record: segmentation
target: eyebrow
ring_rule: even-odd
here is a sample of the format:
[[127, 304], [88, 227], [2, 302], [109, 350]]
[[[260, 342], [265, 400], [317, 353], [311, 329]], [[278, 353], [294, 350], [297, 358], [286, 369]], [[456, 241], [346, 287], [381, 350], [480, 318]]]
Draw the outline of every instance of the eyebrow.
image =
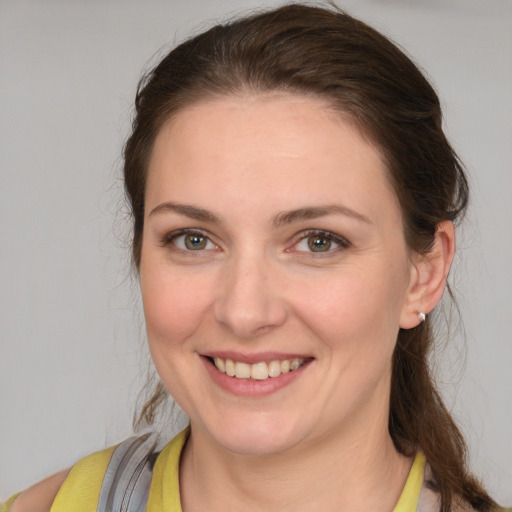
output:
[[[343, 215], [368, 224], [372, 223], [368, 217], [349, 208], [340, 204], [329, 204], [331, 205], [313, 206], [280, 212], [272, 219], [272, 224], [277, 227], [300, 221], [314, 219], [325, 216], [334, 214]], [[188, 217], [195, 220], [204, 221], [216, 224], [222, 223], [219, 217], [210, 211], [191, 205], [183, 204], [172, 202], [165, 202], [154, 208], [148, 215], [151, 216], [171, 212]]]
[[165, 202], [154, 208], [149, 214], [151, 216], [168, 212], [173, 212], [196, 220], [209, 222], [219, 224], [221, 223], [219, 217], [207, 210], [195, 206], [171, 202]]
[[332, 205], [306, 207], [279, 213], [274, 219], [272, 223], [276, 226], [279, 226], [299, 221], [313, 219], [334, 214], [340, 214], [368, 224], [372, 223], [368, 217], [345, 206], [340, 204], [330, 204]]

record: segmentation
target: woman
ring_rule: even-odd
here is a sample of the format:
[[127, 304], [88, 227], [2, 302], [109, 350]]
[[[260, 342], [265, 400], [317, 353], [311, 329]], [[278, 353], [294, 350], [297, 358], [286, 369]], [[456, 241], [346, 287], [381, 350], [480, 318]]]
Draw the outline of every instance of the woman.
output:
[[[148, 481], [148, 496], [141, 489], [139, 502], [150, 511], [239, 510], [494, 510], [498, 507], [466, 469], [464, 441], [433, 384], [427, 362], [433, 329], [430, 315], [442, 297], [455, 250], [454, 224], [464, 215], [468, 193], [465, 175], [441, 128], [441, 113], [437, 95], [413, 63], [387, 39], [357, 20], [337, 11], [294, 5], [216, 27], [178, 46], [139, 85], [133, 130], [125, 149], [125, 184], [134, 219], [133, 257], [140, 279], [150, 351], [163, 384], [143, 409], [142, 418], [150, 421], [167, 391], [190, 417], [190, 426], [159, 453], [151, 456], [152, 440], [141, 439], [144, 465], [134, 465]], [[112, 461], [139, 449], [134, 443], [95, 454], [19, 496], [11, 507], [13, 511], [31, 510], [31, 500], [44, 510], [105, 510], [118, 499], [118, 480], [108, 483]], [[140, 472], [134, 469], [127, 480], [136, 481]]]

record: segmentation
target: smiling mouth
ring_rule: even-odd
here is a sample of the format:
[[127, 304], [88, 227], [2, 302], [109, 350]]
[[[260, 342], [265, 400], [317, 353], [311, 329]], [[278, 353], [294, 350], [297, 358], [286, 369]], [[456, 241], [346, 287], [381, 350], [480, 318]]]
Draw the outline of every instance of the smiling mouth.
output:
[[295, 371], [305, 364], [310, 359], [300, 358], [296, 358], [288, 360], [279, 360], [263, 361], [252, 364], [216, 357], [209, 359], [220, 372], [237, 379], [252, 379], [261, 381], [278, 377], [283, 374]]

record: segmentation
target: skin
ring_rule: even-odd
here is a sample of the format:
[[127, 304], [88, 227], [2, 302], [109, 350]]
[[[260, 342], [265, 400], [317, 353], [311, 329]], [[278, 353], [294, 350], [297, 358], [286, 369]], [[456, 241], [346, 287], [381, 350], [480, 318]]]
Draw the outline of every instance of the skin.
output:
[[[150, 348], [162, 381], [191, 419], [191, 435], [183, 453], [180, 468], [180, 492], [184, 512], [237, 510], [258, 511], [394, 510], [412, 462], [396, 452], [387, 429], [391, 372], [390, 364], [398, 329], [416, 327], [419, 311], [430, 312], [441, 299], [455, 249], [453, 225], [448, 222], [439, 223], [432, 251], [424, 257], [408, 251], [401, 229], [401, 215], [379, 151], [321, 101], [289, 94], [216, 99], [184, 110], [166, 124], [157, 137], [148, 174], [140, 279]], [[204, 356], [221, 352], [252, 359], [296, 355], [307, 357], [309, 362], [286, 384], [267, 393], [237, 394], [218, 386]], [[64, 471], [33, 486], [18, 497], [12, 512], [48, 511], [68, 472]], [[206, 237], [204, 250], [188, 250], [177, 230], [190, 229]], [[327, 252], [312, 252], [308, 243], [313, 235], [327, 243]]]
[[61, 486], [68, 474], [70, 470], [68, 469], [51, 476], [34, 485], [19, 495], [12, 506], [11, 512], [40, 512], [49, 511], [56, 495]]
[[[254, 510], [393, 510], [412, 462], [396, 452], [387, 429], [392, 355], [399, 327], [410, 328], [418, 324], [417, 311], [430, 311], [441, 297], [453, 252], [453, 226], [441, 225], [432, 256], [427, 259], [410, 253], [403, 238], [400, 208], [389, 183], [381, 154], [349, 122], [341, 120], [322, 100], [292, 95], [230, 97], [202, 102], [179, 113], [163, 127], [156, 140], [149, 167], [140, 277], [150, 350], [163, 383], [190, 418], [192, 433], [182, 459], [180, 484], [184, 511], [237, 509]], [[309, 361], [287, 385], [268, 394], [240, 395], [217, 385], [206, 357], [218, 354], [254, 361], [298, 355]], [[207, 244], [199, 250], [189, 250], [183, 230], [190, 230]], [[307, 242], [317, 235], [331, 247], [325, 252], [312, 252]]]

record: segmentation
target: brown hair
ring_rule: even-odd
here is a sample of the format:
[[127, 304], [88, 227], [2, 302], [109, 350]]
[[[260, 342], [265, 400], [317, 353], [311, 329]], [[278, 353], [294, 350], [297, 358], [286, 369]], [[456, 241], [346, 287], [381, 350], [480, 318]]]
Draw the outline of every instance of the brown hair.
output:
[[[296, 4], [257, 14], [222, 25], [218, 25], [178, 46], [141, 80], [136, 97], [136, 111], [132, 133], [126, 144], [124, 174], [126, 191], [133, 214], [133, 260], [137, 269], [140, 262], [144, 212], [144, 196], [147, 167], [155, 137], [164, 122], [177, 111], [204, 99], [247, 92], [262, 93], [279, 91], [311, 95], [325, 99], [342, 115], [352, 121], [382, 151], [402, 213], [405, 237], [410, 250], [426, 255], [432, 245], [438, 224], [443, 220], [458, 221], [464, 213], [468, 199], [468, 186], [461, 164], [442, 131], [442, 115], [439, 100], [433, 88], [414, 64], [396, 45], [367, 25], [336, 9], [327, 9]], [[401, 454], [412, 455], [417, 448], [423, 451], [432, 468], [435, 479], [431, 484], [440, 492], [443, 512], [447, 512], [455, 500], [462, 500], [481, 511], [491, 510], [495, 503], [467, 470], [465, 442], [435, 387], [427, 360], [433, 341], [431, 318], [413, 330], [400, 330], [394, 355], [389, 420], [389, 431], [397, 449]], [[140, 419], [152, 420], [165, 391], [161, 385], [143, 408]]]

